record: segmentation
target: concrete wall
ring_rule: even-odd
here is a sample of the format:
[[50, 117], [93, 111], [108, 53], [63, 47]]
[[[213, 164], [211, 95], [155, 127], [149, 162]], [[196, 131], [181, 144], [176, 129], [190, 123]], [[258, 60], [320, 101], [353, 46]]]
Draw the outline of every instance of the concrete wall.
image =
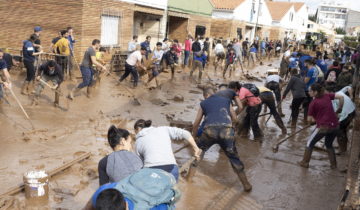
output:
[[168, 0], [168, 8], [170, 11], [181, 12], [185, 13], [201, 15], [210, 16], [212, 15], [213, 6], [212, 5], [209, 1], [210, 0], [195, 0], [197, 1], [191, 0]]

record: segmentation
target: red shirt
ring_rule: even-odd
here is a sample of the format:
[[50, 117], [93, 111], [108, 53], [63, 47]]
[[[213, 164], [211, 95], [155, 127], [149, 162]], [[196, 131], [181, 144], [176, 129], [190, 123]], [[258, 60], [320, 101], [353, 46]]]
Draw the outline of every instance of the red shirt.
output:
[[247, 105], [250, 106], [255, 106], [259, 104], [261, 104], [261, 99], [259, 97], [255, 97], [253, 93], [252, 93], [247, 89], [242, 87], [238, 92], [239, 97], [241, 101], [243, 101], [245, 100]]
[[320, 98], [316, 98], [310, 103], [309, 108], [308, 115], [313, 117], [315, 119], [318, 129], [319, 127], [332, 128], [336, 128], [339, 124], [338, 119], [335, 112], [334, 111], [331, 100], [334, 100], [336, 94], [332, 93], [330, 94], [325, 94], [321, 97]]
[[191, 51], [191, 49], [192, 41], [190, 39], [186, 39], [188, 40], [185, 40], [185, 51]]

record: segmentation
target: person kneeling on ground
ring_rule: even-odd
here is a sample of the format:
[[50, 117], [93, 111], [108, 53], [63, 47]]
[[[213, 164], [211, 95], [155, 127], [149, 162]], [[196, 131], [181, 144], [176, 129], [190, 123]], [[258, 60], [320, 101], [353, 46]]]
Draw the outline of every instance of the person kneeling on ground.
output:
[[38, 101], [38, 100], [43, 89], [45, 84], [43, 84], [49, 82], [47, 81], [52, 81], [53, 85], [51, 89], [55, 90], [55, 99], [54, 104], [55, 106], [59, 106], [60, 89], [60, 85], [63, 81], [63, 72], [60, 65], [57, 64], [54, 60], [50, 60], [39, 67], [38, 74], [36, 78], [37, 81], [39, 81], [35, 91], [35, 96], [33, 102], [33, 104], [37, 105]]
[[201, 150], [197, 146], [193, 138], [189, 132], [183, 129], [178, 128], [174, 127], [163, 126], [159, 127], [151, 127], [151, 120], [146, 121], [142, 119], [135, 122], [134, 128], [136, 133], [136, 152], [142, 159], [144, 163], [144, 167], [151, 168], [155, 168], [162, 169], [167, 172], [173, 174], [177, 181], [178, 179], [179, 173], [177, 164], [172, 150], [171, 143], [171, 139], [175, 140], [179, 140], [186, 139], [189, 143], [193, 150], [195, 158], [200, 158]]
[[[232, 121], [236, 121], [236, 115], [231, 105], [231, 100], [232, 99], [214, 94], [214, 90], [210, 88], [206, 88], [203, 93], [205, 100], [200, 103], [200, 107], [197, 113], [196, 119], [195, 119], [192, 132], [194, 136], [198, 132], [198, 128], [203, 117], [204, 119], [203, 130], [197, 145], [202, 149], [201, 159], [203, 158], [205, 153], [212, 145], [217, 144], [222, 148], [229, 160], [234, 171], [237, 175], [243, 186], [245, 191], [249, 191], [253, 188], [248, 181], [244, 171], [244, 166], [238, 155], [235, 143], [234, 130], [232, 125]], [[189, 179], [195, 172], [195, 167], [199, 163], [195, 162], [189, 172]]]
[[135, 153], [131, 152], [132, 146], [132, 139], [129, 132], [125, 129], [117, 128], [113, 125], [108, 129], [108, 141], [110, 145], [114, 152], [107, 156], [101, 159], [98, 165], [99, 181], [100, 186], [110, 182], [117, 182], [136, 172], [142, 168], [143, 166], [142, 160]]
[[84, 210], [130, 210], [139, 209], [162, 210], [175, 209], [174, 204], [180, 199], [180, 193], [177, 188], [175, 180], [173, 176], [163, 170], [157, 169], [144, 168], [126, 178], [119, 182], [111, 183], [101, 186], [94, 194], [87, 204]]
[[[335, 153], [333, 146], [333, 142], [338, 133], [339, 122], [336, 114], [341, 113], [343, 108], [344, 102], [344, 97], [340, 95], [332, 93], [333, 94], [324, 93], [324, 89], [322, 85], [315, 83], [310, 87], [309, 92], [310, 96], [314, 98], [310, 104], [308, 113], [309, 115], [309, 119], [311, 123], [316, 123], [317, 127], [313, 132], [308, 140], [302, 161], [298, 162], [299, 165], [303, 167], [308, 168], [311, 157], [312, 151], [316, 143], [325, 137], [325, 146], [326, 146], [331, 166], [331, 170], [337, 168], [336, 158]], [[331, 100], [335, 99], [339, 99], [339, 104], [338, 108], [335, 114], [332, 104]]]
[[[166, 66], [170, 66], [171, 70], [171, 80], [175, 79], [174, 78], [175, 70], [175, 66], [177, 66], [178, 61], [178, 57], [177, 55], [174, 47], [171, 47], [169, 51], [166, 52], [163, 56], [163, 61]], [[165, 67], [164, 68], [165, 70]]]

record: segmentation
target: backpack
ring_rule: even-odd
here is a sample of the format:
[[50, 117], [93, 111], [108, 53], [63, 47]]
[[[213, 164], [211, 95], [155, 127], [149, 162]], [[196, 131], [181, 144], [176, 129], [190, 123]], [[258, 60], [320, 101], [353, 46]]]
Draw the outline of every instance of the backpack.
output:
[[157, 205], [163, 204], [167, 204], [169, 209], [173, 210], [175, 202], [179, 200], [180, 196], [179, 190], [177, 189], [175, 177], [171, 174], [163, 170], [159, 169], [147, 168], [143, 168], [137, 172], [118, 182], [115, 188], [121, 192], [127, 198], [134, 202], [135, 208], [133, 209], [149, 209]]
[[254, 97], [258, 97], [260, 94], [260, 92], [258, 88], [253, 84], [249, 83], [246, 83], [241, 86], [249, 90], [254, 96]]

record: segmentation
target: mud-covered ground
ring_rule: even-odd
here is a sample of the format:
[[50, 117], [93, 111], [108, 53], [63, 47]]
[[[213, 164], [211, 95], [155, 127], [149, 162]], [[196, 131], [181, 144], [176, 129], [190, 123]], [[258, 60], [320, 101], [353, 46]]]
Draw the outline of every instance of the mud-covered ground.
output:
[[[170, 73], [162, 73], [159, 77], [162, 84], [161, 88], [150, 90], [141, 83], [137, 89], [133, 90], [142, 106], [134, 105], [133, 100], [122, 86], [116, 86], [117, 81], [110, 77], [104, 77], [90, 99], [85, 96], [85, 89], [72, 102], [62, 97], [60, 102], [62, 109], [52, 107], [53, 91], [45, 89], [37, 106], [31, 106], [31, 97], [20, 95], [20, 87], [24, 77], [24, 72], [12, 71], [13, 89], [28, 113], [35, 128], [28, 122], [12, 97], [8, 93], [8, 99], [11, 105], [3, 104], [0, 113], [0, 139], [1, 143], [0, 162], [0, 194], [22, 183], [24, 172], [34, 169], [52, 170], [86, 152], [91, 152], [91, 157], [54, 176], [50, 181], [50, 197], [49, 208], [54, 209], [81, 209], [98, 186], [97, 163], [102, 157], [111, 152], [106, 139], [107, 129], [112, 124], [132, 130], [134, 122], [140, 118], [151, 119], [155, 126], [168, 125], [170, 119], [189, 121], [194, 120], [198, 105], [202, 98], [202, 92], [193, 81], [188, 80], [189, 70], [178, 71], [174, 82], [169, 81]], [[264, 141], [253, 141], [251, 135], [249, 139], [237, 138], [236, 144], [241, 158], [245, 165], [247, 175], [253, 186], [252, 192], [245, 194], [224, 153], [217, 146], [213, 146], [206, 154], [204, 160], [200, 165], [197, 174], [190, 183], [180, 179], [179, 185], [182, 192], [182, 198], [177, 204], [177, 209], [318, 209], [328, 210], [337, 208], [344, 188], [345, 174], [341, 172], [347, 163], [347, 156], [338, 157], [338, 170], [330, 170], [326, 152], [320, 150], [313, 153], [309, 169], [301, 168], [296, 164], [302, 157], [307, 137], [313, 128], [303, 132], [281, 145], [278, 153], [273, 153], [271, 148], [273, 143], [284, 137], [272, 119], [265, 125], [268, 115], [259, 119], [265, 135]], [[267, 61], [261, 66], [248, 70], [251, 74], [263, 79], [267, 69], [279, 66], [279, 60]], [[24, 194], [20, 193], [6, 200], [15, 203], [8, 209], [25, 209]], [[175, 154], [180, 166], [191, 157], [191, 153], [187, 148]], [[210, 65], [207, 70], [211, 78], [217, 83], [224, 82], [218, 71], [216, 76]], [[290, 95], [282, 105], [286, 115], [283, 119], [285, 123], [289, 120], [289, 112]], [[67, 81], [62, 86], [62, 90], [66, 95], [76, 83]], [[175, 95], [184, 96], [184, 102], [173, 101]], [[241, 73], [238, 69], [233, 79], [240, 79]], [[207, 83], [208, 79], [204, 74], [202, 84]], [[183, 144], [174, 144], [174, 149], [180, 148]], [[300, 123], [297, 129], [303, 128]], [[129, 86], [129, 81], [123, 84]], [[258, 84], [262, 82], [252, 81]]]

